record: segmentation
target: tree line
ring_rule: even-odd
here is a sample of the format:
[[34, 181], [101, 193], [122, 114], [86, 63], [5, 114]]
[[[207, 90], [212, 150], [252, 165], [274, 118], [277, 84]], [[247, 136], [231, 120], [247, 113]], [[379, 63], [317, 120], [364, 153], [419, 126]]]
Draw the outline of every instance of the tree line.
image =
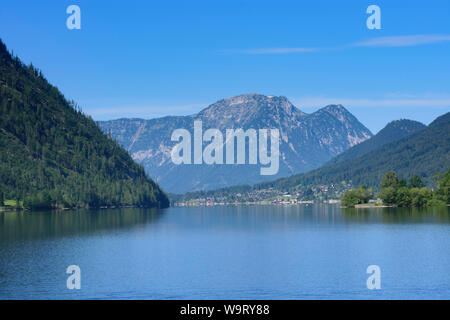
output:
[[[388, 171], [383, 177], [380, 186], [380, 191], [376, 196], [380, 198], [384, 205], [403, 207], [410, 207], [443, 206], [450, 204], [450, 170], [448, 170], [440, 180], [438, 174], [436, 177], [437, 182], [435, 188], [431, 189], [426, 188], [421, 176], [415, 175], [411, 176], [408, 181], [405, 179], [400, 179], [394, 171]], [[356, 189], [350, 190], [345, 193], [341, 200], [342, 206], [349, 207], [353, 207], [356, 205], [366, 203], [374, 197], [373, 190], [363, 185]]]

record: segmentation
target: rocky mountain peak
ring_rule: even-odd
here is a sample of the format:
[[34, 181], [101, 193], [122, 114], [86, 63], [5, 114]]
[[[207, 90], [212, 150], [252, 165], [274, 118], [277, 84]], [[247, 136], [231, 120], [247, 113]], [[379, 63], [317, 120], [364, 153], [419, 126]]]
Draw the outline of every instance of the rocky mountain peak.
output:
[[343, 105], [339, 104], [331, 104], [333, 105], [329, 105], [319, 110], [319, 111], [321, 110], [335, 115], [342, 114], [351, 114]]
[[284, 96], [268, 96], [260, 94], [250, 93], [252, 94], [243, 94], [220, 100], [209, 106], [198, 114], [198, 116], [204, 119], [221, 119], [225, 121], [228, 119], [239, 122], [243, 120], [249, 120], [264, 117], [271, 117], [275, 115], [280, 116], [286, 116], [290, 118], [295, 117], [300, 117], [306, 115], [298, 109]]
[[[350, 123], [348, 122], [358, 123], [358, 121], [354, 115], [350, 112], [343, 106], [340, 104], [333, 104], [320, 109], [317, 111], [311, 114], [311, 116], [318, 117], [330, 116], [334, 118], [335, 118], [342, 123]], [[367, 129], [367, 135], [365, 135], [366, 139], [372, 135]], [[363, 130], [362, 126], [359, 126], [359, 129], [362, 129], [364, 132], [365, 127]]]
[[112, 121], [99, 123], [105, 132], [111, 132], [113, 138], [117, 139], [132, 154], [133, 158], [142, 163], [150, 174], [169, 192], [178, 193], [195, 190], [204, 190], [234, 185], [254, 183], [273, 178], [260, 175], [258, 166], [247, 165], [233, 166], [224, 165], [212, 166], [204, 164], [197, 166], [174, 165], [170, 158], [170, 153], [175, 143], [170, 139], [174, 129], [179, 128], [192, 129], [194, 121], [201, 120], [203, 129], [215, 128], [223, 132], [230, 128], [255, 129], [278, 129], [280, 134], [279, 152], [280, 156], [280, 169], [276, 177], [282, 177], [316, 168], [341, 152], [371, 137], [372, 133], [341, 105], [331, 105], [309, 114], [301, 112], [285, 96], [275, 96], [250, 93], [222, 99], [212, 104], [197, 114], [183, 117], [170, 117], [148, 120], [140, 124], [131, 120], [127, 123], [119, 123]]

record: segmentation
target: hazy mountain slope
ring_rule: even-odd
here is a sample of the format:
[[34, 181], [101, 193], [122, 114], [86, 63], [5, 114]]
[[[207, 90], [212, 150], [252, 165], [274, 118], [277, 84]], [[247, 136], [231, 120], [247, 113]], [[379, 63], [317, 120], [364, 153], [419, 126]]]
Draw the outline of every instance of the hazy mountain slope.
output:
[[145, 173], [144, 169], [134, 162], [125, 150], [105, 135], [91, 118], [85, 116], [74, 108], [57, 89], [48, 83], [41, 73], [32, 66], [27, 67], [17, 58], [12, 57], [4, 44], [0, 41], [0, 190], [9, 199], [20, 199], [35, 207], [57, 206], [61, 207], [88, 206], [95, 207], [109, 205], [134, 205], [152, 207], [165, 207], [169, 204], [167, 197], [160, 189]]
[[[167, 117], [149, 120], [135, 119], [123, 119], [99, 122], [100, 127], [127, 149], [135, 160], [143, 164], [146, 169], [168, 192], [179, 193], [194, 190], [205, 190], [246, 183], [255, 183], [310, 170], [318, 167], [339, 153], [371, 137], [372, 133], [341, 105], [330, 105], [311, 114], [305, 114], [295, 107], [284, 97], [267, 96], [255, 94], [247, 94], [221, 100], [211, 105], [197, 114], [181, 117]], [[236, 128], [249, 129], [277, 128], [280, 132], [280, 167], [277, 176], [261, 176], [259, 165], [173, 165], [170, 156], [170, 152], [176, 143], [169, 140], [174, 129], [185, 128], [192, 133], [194, 120], [202, 120], [204, 131], [210, 128], [217, 128], [224, 134], [226, 129]]]
[[385, 172], [393, 170], [402, 178], [407, 178], [415, 174], [424, 177], [429, 183], [434, 174], [445, 172], [450, 166], [450, 113], [446, 113], [436, 119], [426, 128], [406, 137], [383, 146], [360, 157], [324, 166], [306, 174], [296, 175], [270, 183], [264, 184], [264, 187], [272, 186], [283, 189], [290, 188], [303, 184], [337, 183], [343, 181], [351, 181], [354, 186], [365, 184], [369, 186], [378, 186]]
[[374, 136], [367, 140], [359, 144], [352, 147], [330, 160], [329, 164], [356, 158], [376, 149], [386, 144], [403, 138], [425, 128], [425, 125], [417, 121], [403, 119], [393, 121], [388, 124]]

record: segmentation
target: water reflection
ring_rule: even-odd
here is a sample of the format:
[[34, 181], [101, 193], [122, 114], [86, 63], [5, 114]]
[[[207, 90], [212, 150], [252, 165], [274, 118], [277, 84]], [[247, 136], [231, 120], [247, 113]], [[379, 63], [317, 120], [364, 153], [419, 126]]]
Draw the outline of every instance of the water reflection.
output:
[[114, 230], [130, 228], [155, 222], [162, 214], [161, 210], [155, 209], [123, 208], [118, 209], [92, 210], [50, 211], [29, 212], [31, 211], [9, 212], [0, 213], [0, 241], [23, 239], [46, 238], [91, 235], [108, 230]]
[[347, 221], [351, 222], [368, 223], [425, 223], [441, 223], [446, 224], [450, 223], [450, 207], [436, 207], [434, 208], [356, 208], [346, 208], [342, 209], [342, 218]]
[[315, 224], [330, 225], [348, 223], [384, 223], [388, 224], [411, 223], [435, 223], [446, 224], [450, 223], [450, 207], [432, 208], [351, 208], [341, 209], [338, 205], [288, 206], [278, 206], [257, 205], [253, 206], [236, 206], [185, 208], [172, 208], [164, 210], [130, 208], [98, 210], [51, 211], [31, 212], [8, 212], [0, 213], [0, 241], [93, 235], [107, 231], [122, 230], [155, 223], [161, 220], [163, 224], [157, 227], [165, 230], [170, 227], [188, 229], [196, 228], [245, 230], [282, 228], [283, 229], [300, 228]]
[[275, 228], [294, 227], [320, 223], [327, 224], [333, 224], [338, 222], [342, 222], [341, 214], [341, 210], [339, 206], [322, 205], [307, 206], [303, 205], [296, 206], [264, 205], [240, 205], [236, 206], [198, 207], [170, 208], [170, 212], [176, 212], [176, 216], [170, 214], [163, 220], [168, 223], [172, 222], [183, 226], [183, 228], [195, 228], [199, 227], [204, 228], [229, 229], [239, 230]]
[[232, 226], [234, 228], [251, 228], [253, 224], [259, 228], [264, 227], [271, 227], [283, 225], [294, 227], [302, 226], [310, 224], [316, 224], [329, 225], [347, 223], [431, 223], [447, 224], [450, 223], [450, 207], [422, 208], [342, 208], [338, 205], [317, 204], [315, 205], [281, 206], [277, 205], [271, 206], [267, 205], [210, 207], [188, 208], [177, 208], [177, 221], [183, 220], [183, 226], [189, 226], [196, 225], [222, 227]]
[[[256, 206], [246, 206], [171, 208], [160, 211], [143, 209], [81, 210], [66, 212], [24, 212], [0, 214], [0, 299], [93, 299], [97, 298], [150, 299], [310, 299], [314, 298], [341, 299], [355, 298], [362, 299], [387, 298], [391, 299], [436, 298], [448, 299], [450, 295], [449, 208], [408, 209], [398, 208], [343, 209], [336, 205]], [[371, 264], [381, 265], [383, 272], [383, 290], [376, 293], [366, 288], [366, 267]], [[79, 265], [83, 271], [82, 290], [75, 292], [66, 288], [66, 267], [73, 264]]]

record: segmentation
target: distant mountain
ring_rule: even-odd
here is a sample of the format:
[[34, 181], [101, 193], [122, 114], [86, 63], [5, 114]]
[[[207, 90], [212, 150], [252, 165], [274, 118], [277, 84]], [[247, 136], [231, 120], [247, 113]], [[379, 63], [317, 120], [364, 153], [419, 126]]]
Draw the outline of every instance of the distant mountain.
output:
[[57, 88], [49, 84], [40, 72], [31, 65], [26, 67], [17, 57], [12, 57], [3, 42], [0, 42], [0, 192], [4, 194], [6, 199], [17, 199], [34, 208], [55, 207], [80, 207], [121, 206], [129, 205], [151, 207], [168, 207], [168, 197], [161, 190], [146, 174], [143, 168], [136, 164], [124, 149], [105, 135], [91, 118], [85, 116], [63, 97]]
[[299, 174], [269, 182], [252, 185], [243, 185], [203, 192], [196, 192], [188, 193], [180, 197], [174, 197], [176, 201], [212, 197], [219, 199], [224, 196], [230, 198], [237, 194], [242, 194], [241, 198], [251, 198], [255, 192], [262, 194], [270, 189], [270, 193], [294, 192], [299, 191], [303, 195], [320, 186], [341, 186], [337, 189], [350, 185], [356, 187], [363, 184], [377, 189], [383, 176], [387, 171], [394, 170], [400, 178], [408, 178], [415, 174], [422, 177], [426, 183], [431, 184], [433, 177], [436, 173], [445, 173], [450, 167], [450, 112], [435, 119], [428, 127], [421, 129], [421, 125], [413, 122], [406, 121], [393, 122], [378, 134], [382, 137], [388, 132], [396, 132], [400, 134], [399, 130], [405, 134], [413, 129], [417, 131], [402, 138], [383, 145], [358, 157], [352, 157], [359, 152], [363, 153], [374, 145], [379, 143], [383, 140], [379, 136], [374, 143], [356, 151], [349, 150], [350, 154], [349, 159], [338, 161], [334, 160], [319, 168], [303, 174]]
[[427, 127], [423, 124], [417, 121], [403, 119], [401, 120], [396, 120], [389, 123], [375, 135], [369, 139], [352, 147], [330, 160], [327, 164], [331, 164], [359, 157], [382, 146], [391, 142], [399, 140]]
[[450, 166], [450, 112], [435, 119], [428, 127], [401, 139], [384, 145], [360, 157], [324, 166], [305, 174], [296, 175], [270, 183], [264, 184], [264, 187], [272, 186], [283, 189], [294, 188], [299, 185], [339, 183], [343, 181], [351, 181], [353, 186], [358, 186], [364, 184], [370, 187], [377, 187], [386, 171], [394, 170], [402, 178], [408, 178], [413, 175], [420, 175], [430, 184], [434, 174], [446, 172]]
[[[173, 116], [149, 120], [135, 119], [123, 119], [98, 122], [104, 132], [109, 134], [128, 150], [134, 159], [144, 165], [145, 169], [167, 191], [173, 193], [182, 193], [194, 190], [207, 190], [234, 185], [256, 183], [311, 170], [318, 167], [336, 155], [371, 137], [372, 133], [341, 105], [330, 105], [311, 114], [306, 114], [298, 109], [284, 97], [268, 96], [256, 94], [245, 94], [221, 100], [211, 105], [197, 114], [186, 116]], [[226, 129], [239, 128], [246, 129], [278, 129], [280, 133], [280, 166], [277, 176], [260, 176], [260, 166], [247, 164], [243, 165], [176, 165], [172, 163], [170, 153], [176, 142], [171, 141], [171, 134], [175, 129], [183, 128], [192, 133], [194, 120], [202, 120], [204, 131], [210, 128], [217, 128], [224, 134]]]

